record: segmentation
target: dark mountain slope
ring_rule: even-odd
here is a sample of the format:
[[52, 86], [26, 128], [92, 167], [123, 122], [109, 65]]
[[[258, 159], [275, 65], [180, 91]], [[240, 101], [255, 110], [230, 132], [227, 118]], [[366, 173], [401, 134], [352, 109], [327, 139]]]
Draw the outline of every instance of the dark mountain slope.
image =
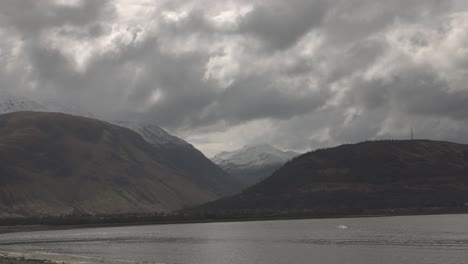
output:
[[0, 211], [3, 216], [55, 215], [77, 213], [99, 213], [108, 214], [134, 212], [150, 212], [175, 209], [212, 200], [216, 195], [205, 191], [163, 162], [157, 151], [138, 134], [134, 131], [97, 120], [55, 113], [19, 112], [0, 115]]
[[[233, 194], [240, 191], [242, 187], [238, 181], [219, 167], [206, 157], [192, 145], [182, 139], [168, 133], [156, 124], [139, 121], [109, 120], [110, 123], [120, 126], [129, 128], [139, 133], [146, 140], [151, 143], [165, 163], [176, 170], [190, 181], [196, 184], [201, 188], [215, 194], [220, 197]], [[65, 106], [55, 102], [42, 102], [23, 97], [13, 95], [4, 91], [0, 91], [0, 114], [13, 112], [24, 111], [58, 112], [81, 116], [94, 118], [94, 115], [77, 107], [69, 105]]]
[[219, 200], [197, 208], [199, 210], [217, 212], [280, 212], [295, 211], [323, 213], [339, 213], [362, 212], [392, 208], [461, 207], [468, 201], [468, 145], [424, 140], [412, 141], [389, 141], [367, 142], [311, 152], [293, 159], [267, 179], [236, 196]]
[[183, 140], [168, 133], [158, 126], [154, 124], [139, 122], [113, 122], [115, 124], [130, 128], [143, 136], [145, 140], [152, 144], [158, 152], [160, 156], [166, 163], [179, 172], [188, 179], [198, 185], [202, 188], [214, 193], [219, 196], [231, 195], [242, 190], [242, 186], [239, 181], [219, 167], [210, 160], [202, 153], [192, 145]]

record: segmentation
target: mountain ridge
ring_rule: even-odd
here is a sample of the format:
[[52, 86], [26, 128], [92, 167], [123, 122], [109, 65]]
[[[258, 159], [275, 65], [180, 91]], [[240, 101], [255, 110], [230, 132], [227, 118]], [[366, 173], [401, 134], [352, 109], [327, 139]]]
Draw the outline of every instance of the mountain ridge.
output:
[[338, 147], [313, 151], [294, 158], [279, 169], [270, 177], [237, 195], [219, 200], [200, 207], [198, 210], [212, 212], [292, 212], [307, 212], [311, 214], [343, 214], [372, 212], [376, 210], [387, 210], [403, 208], [417, 208], [440, 207], [445, 208], [464, 207], [468, 201], [468, 145], [442, 141], [420, 140], [409, 140], [397, 141], [384, 140], [342, 145]]

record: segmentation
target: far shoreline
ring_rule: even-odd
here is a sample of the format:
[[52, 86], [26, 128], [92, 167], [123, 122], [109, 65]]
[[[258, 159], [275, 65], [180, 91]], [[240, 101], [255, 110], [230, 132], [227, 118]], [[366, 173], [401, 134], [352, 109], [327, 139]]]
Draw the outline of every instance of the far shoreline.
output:
[[91, 257], [75, 255], [59, 254], [55, 253], [39, 252], [12, 252], [0, 251], [0, 264], [55, 264], [59, 263], [64, 264], [74, 264], [78, 263], [97, 264], [126, 264], [135, 263], [126, 260], [112, 259], [107, 259], [95, 257]]
[[0, 264], [52, 264], [54, 263], [47, 260], [31, 259], [27, 259], [20, 257], [1, 256], [0, 257]]
[[21, 225], [0, 225], [0, 235], [10, 233], [29, 232], [78, 229], [116, 227], [146, 226], [153, 225], [166, 225], [189, 224], [222, 223], [250, 222], [271, 221], [305, 220], [356, 218], [374, 218], [389, 217], [412, 216], [450, 215], [461, 215], [468, 214], [468, 208], [457, 208], [457, 210], [451, 209], [432, 208], [428, 209], [422, 209], [415, 211], [401, 210], [396, 210], [391, 213], [348, 214], [336, 215], [324, 215], [294, 216], [275, 216], [255, 217], [233, 218], [199, 219], [193, 219], [177, 220], [137, 222], [113, 223], [81, 224], [61, 224], [53, 225], [43, 224]]

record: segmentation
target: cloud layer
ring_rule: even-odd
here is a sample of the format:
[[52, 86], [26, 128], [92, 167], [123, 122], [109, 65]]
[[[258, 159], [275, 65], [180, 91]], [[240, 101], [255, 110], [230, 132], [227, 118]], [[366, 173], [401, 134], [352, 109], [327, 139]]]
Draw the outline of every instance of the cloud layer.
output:
[[75, 104], [103, 116], [143, 118], [155, 122], [190, 141], [210, 155], [222, 150], [235, 148], [247, 143], [266, 142], [288, 149], [301, 150], [377, 138], [407, 138], [411, 126], [419, 137], [468, 142], [468, 8], [463, 1], [405, 0], [384, 1], [366, 0], [291, 0], [228, 1], [132, 0], [99, 1], [83, 0], [6, 0], [0, 2], [0, 89], [24, 95]]

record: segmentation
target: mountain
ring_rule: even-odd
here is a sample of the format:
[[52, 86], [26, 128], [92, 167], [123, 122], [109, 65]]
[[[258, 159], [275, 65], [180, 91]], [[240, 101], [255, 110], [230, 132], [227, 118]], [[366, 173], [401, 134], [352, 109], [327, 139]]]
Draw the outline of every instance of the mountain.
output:
[[44, 106], [40, 103], [35, 101], [29, 100], [26, 98], [21, 97], [17, 96], [13, 96], [4, 92], [0, 92], [0, 114], [21, 111], [45, 111], [49, 110], [48, 108]]
[[[158, 126], [152, 123], [136, 121], [106, 120], [107, 122], [132, 129], [144, 137], [144, 139], [151, 143], [158, 152], [160, 157], [172, 168], [191, 181], [210, 192], [220, 197], [233, 194], [241, 190], [241, 184], [206, 157], [198, 150], [190, 144], [183, 140], [168, 133]], [[64, 106], [57, 103], [44, 102], [14, 95], [4, 92], [0, 92], [0, 114], [21, 111], [32, 111], [57, 112], [95, 118], [94, 115], [72, 106]]]
[[241, 190], [242, 186], [239, 182], [211, 161], [192, 145], [183, 140], [168, 133], [156, 125], [150, 123], [140, 122], [133, 122], [113, 121], [112, 123], [129, 128], [137, 132], [145, 138], [158, 152], [163, 160], [173, 168], [180, 171], [187, 178], [202, 187], [219, 196], [231, 195]]
[[223, 152], [217, 155], [213, 158], [213, 162], [232, 175], [246, 187], [250, 186], [269, 176], [278, 168], [291, 159], [300, 154], [290, 151], [285, 152], [267, 144], [262, 144], [258, 145], [248, 145], [238, 150], [230, 152]]
[[411, 141], [387, 141], [367, 142], [314, 151], [295, 158], [273, 174], [271, 177], [235, 196], [219, 200], [197, 208], [202, 211], [239, 213], [279, 212], [287, 214], [293, 212], [324, 214], [341, 214], [374, 212], [377, 210], [423, 208], [458, 208], [465, 207], [468, 200], [468, 145], [446, 142], [423, 140]]
[[94, 118], [94, 116], [90, 113], [69, 105], [65, 106], [61, 104], [53, 102], [44, 102], [37, 100], [32, 100], [26, 97], [14, 95], [4, 91], [0, 91], [0, 114], [24, 111], [54, 112], [64, 113], [86, 117]]
[[213, 200], [217, 196], [208, 192], [189, 180], [178, 171], [166, 165], [156, 150], [137, 133], [131, 130], [94, 119], [87, 118], [58, 113], [32, 112], [17, 112], [0, 115], [0, 216], [23, 216], [81, 214], [106, 214], [142, 212], [168, 211]]

